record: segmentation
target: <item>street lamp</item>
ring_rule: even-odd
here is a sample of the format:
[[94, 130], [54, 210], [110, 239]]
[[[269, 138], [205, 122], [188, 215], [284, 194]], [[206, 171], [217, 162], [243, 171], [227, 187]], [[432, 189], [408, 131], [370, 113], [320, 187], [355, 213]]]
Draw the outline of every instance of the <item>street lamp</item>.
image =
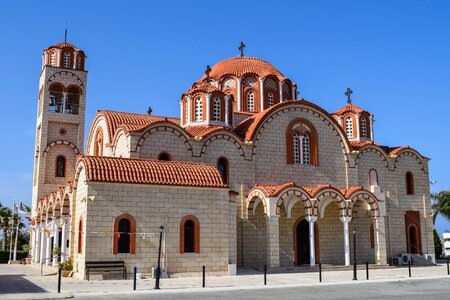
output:
[[353, 259], [354, 257], [353, 266], [353, 280], [357, 280], [357, 270], [356, 253], [356, 229], [354, 226], [353, 231], [353, 246], [354, 250]]
[[161, 249], [162, 239], [164, 228], [163, 224], [159, 227], [160, 231], [159, 249], [158, 254], [158, 259], [156, 273], [156, 278], [155, 285], [154, 289], [160, 289], [159, 284], [160, 277], [161, 271], [160, 263], [161, 253]]

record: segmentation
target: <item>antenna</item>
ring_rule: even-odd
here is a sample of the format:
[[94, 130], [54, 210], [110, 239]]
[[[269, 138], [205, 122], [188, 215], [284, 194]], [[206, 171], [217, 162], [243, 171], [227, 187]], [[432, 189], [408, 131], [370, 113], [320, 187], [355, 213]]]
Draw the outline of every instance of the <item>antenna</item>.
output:
[[67, 30], [68, 24], [67, 20], [66, 22], [65, 35], [64, 41], [67, 42], [67, 34], [68, 28]]

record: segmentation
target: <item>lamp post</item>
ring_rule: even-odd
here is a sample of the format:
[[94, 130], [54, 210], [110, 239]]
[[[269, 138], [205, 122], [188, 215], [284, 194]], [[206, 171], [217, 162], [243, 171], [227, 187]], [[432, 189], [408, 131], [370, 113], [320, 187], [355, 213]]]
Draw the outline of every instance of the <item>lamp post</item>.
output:
[[159, 227], [160, 231], [159, 249], [158, 254], [158, 259], [156, 273], [156, 278], [155, 285], [154, 289], [160, 289], [159, 284], [161, 269], [160, 265], [161, 251], [162, 238], [164, 229], [164, 226], [162, 225]]
[[357, 270], [356, 253], [356, 228], [353, 228], [353, 246], [354, 250], [353, 257], [353, 280], [357, 280]]

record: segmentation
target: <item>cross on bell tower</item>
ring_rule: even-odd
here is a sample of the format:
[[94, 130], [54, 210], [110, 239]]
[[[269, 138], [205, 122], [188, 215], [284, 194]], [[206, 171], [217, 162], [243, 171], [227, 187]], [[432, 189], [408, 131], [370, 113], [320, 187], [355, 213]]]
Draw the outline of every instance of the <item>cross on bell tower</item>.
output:
[[247, 46], [241, 41], [240, 45], [238, 49], [239, 51], [240, 49], [240, 57], [243, 57], [244, 55], [244, 48]]
[[348, 104], [351, 104], [352, 100], [351, 101], [351, 96], [353, 93], [353, 91], [349, 88], [347, 88], [345, 94], [347, 97], [348, 98], [347, 101]]

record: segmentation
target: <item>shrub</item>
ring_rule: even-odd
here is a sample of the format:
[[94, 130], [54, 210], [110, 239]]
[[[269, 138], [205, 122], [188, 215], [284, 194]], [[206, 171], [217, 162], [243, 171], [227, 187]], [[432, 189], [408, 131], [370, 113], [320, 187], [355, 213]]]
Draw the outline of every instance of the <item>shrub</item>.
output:
[[[9, 259], [9, 251], [0, 251], [0, 263], [8, 263]], [[28, 256], [28, 252], [18, 251], [17, 250], [16, 259], [16, 260], [20, 261]], [[12, 256], [13, 258], [13, 254], [12, 252]]]

